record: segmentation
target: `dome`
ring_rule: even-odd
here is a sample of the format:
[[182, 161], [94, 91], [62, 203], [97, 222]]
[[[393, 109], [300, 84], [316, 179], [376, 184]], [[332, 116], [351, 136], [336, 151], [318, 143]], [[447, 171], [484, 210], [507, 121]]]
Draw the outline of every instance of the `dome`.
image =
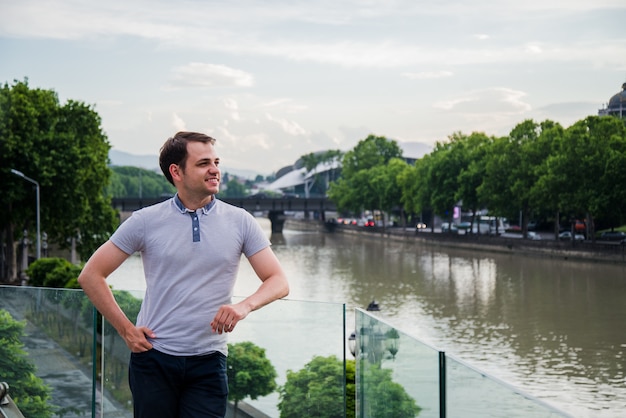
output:
[[622, 86], [622, 92], [618, 93], [611, 97], [608, 104], [608, 108], [610, 109], [614, 107], [618, 107], [623, 106], [626, 104], [626, 84], [625, 82]]
[[598, 113], [600, 116], [609, 115], [625, 118], [626, 116], [626, 82], [622, 86], [622, 91], [612, 96], [609, 101], [606, 107], [602, 109], [600, 109]]

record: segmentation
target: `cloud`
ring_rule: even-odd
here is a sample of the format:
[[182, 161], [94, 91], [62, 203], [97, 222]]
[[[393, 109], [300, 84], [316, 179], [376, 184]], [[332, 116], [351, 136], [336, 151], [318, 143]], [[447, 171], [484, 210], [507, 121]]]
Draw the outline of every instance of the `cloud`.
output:
[[175, 67], [172, 71], [172, 75], [169, 87], [173, 89], [180, 88], [190, 88], [199, 87], [203, 88], [214, 87], [251, 87], [254, 83], [253, 76], [247, 72], [222, 65], [193, 62], [183, 66]]
[[176, 131], [185, 131], [186, 129], [186, 125], [184, 121], [178, 114], [174, 113], [172, 116], [172, 125]]
[[274, 117], [268, 113], [266, 113], [266, 119], [277, 124], [281, 127], [283, 131], [291, 135], [295, 136], [304, 135], [308, 132], [297, 123], [293, 121], [287, 121], [289, 120]]
[[97, 105], [101, 106], [112, 107], [118, 107], [123, 105], [125, 103], [121, 100], [111, 99], [101, 99], [97, 101]]
[[269, 108], [274, 110], [278, 110], [277, 109], [286, 113], [299, 113], [308, 109], [308, 106], [301, 104], [294, 103], [294, 100], [289, 98], [279, 98], [277, 99], [273, 99], [262, 104], [261, 106], [265, 108]]
[[236, 100], [231, 98], [227, 98], [223, 100], [225, 108], [230, 111], [230, 116], [233, 120], [238, 121], [241, 119], [238, 110], [238, 104]]
[[539, 54], [543, 53], [543, 49], [540, 43], [529, 43], [525, 45], [524, 50], [526, 52], [530, 54]]
[[454, 74], [450, 71], [435, 71], [433, 72], [419, 72], [415, 73], [409, 72], [402, 73], [402, 76], [412, 80], [431, 79], [436, 79], [441, 78], [450, 77]]
[[531, 110], [531, 106], [523, 100], [527, 93], [517, 90], [506, 88], [497, 87], [485, 89], [463, 92], [453, 99], [446, 100], [435, 103], [433, 107], [444, 110], [458, 112], [468, 115], [477, 113], [516, 115], [522, 114]]
[[[626, 48], [626, 41], [617, 37], [612, 41], [586, 36], [571, 36], [558, 43], [528, 44], [527, 39], [535, 34], [534, 30], [558, 19], [578, 13], [583, 15], [571, 18], [576, 22], [593, 12], [612, 13], [615, 17], [624, 12], [624, 0], [540, 0], [491, 2], [480, 0], [467, 4], [445, 1], [435, 3], [422, 1], [367, 2], [350, 1], [337, 3], [332, 1], [298, 2], [275, 0], [270, 5], [245, 0], [231, 3], [202, 2], [132, 1], [111, 0], [97, 3], [85, 0], [21, 0], [3, 3], [3, 12], [0, 16], [0, 35], [12, 38], [83, 39], [112, 39], [130, 36], [149, 41], [156, 49], [208, 51], [240, 56], [244, 54], [347, 67], [397, 68], [436, 62], [447, 66], [483, 63], [526, 62], [529, 58], [565, 62], [600, 62], [607, 66], [623, 64], [623, 52]], [[447, 37], [446, 28], [455, 14], [480, 19], [483, 25], [496, 26], [505, 24], [517, 28], [514, 38], [509, 39], [509, 46], [493, 45], [488, 49], [462, 44]], [[172, 87], [250, 86], [254, 81], [250, 74], [224, 66], [194, 63], [174, 70]], [[424, 24], [416, 25], [410, 32], [395, 26], [381, 33], [376, 30], [395, 19], [417, 19]], [[286, 36], [279, 28], [288, 28], [293, 25], [301, 25], [296, 36]], [[432, 25], [440, 25], [443, 36], [436, 35]], [[487, 35], [476, 34], [477, 39], [486, 39]], [[310, 30], [321, 35], [307, 36]]]

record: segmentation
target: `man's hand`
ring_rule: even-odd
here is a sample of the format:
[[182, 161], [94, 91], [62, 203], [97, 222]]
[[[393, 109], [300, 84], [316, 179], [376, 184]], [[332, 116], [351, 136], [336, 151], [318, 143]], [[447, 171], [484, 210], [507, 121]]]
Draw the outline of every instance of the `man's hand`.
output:
[[210, 325], [211, 325], [212, 331], [221, 334], [224, 332], [232, 332], [238, 322], [246, 317], [251, 310], [241, 303], [238, 304], [230, 305], [222, 305], [219, 309]]
[[122, 337], [131, 351], [131, 352], [136, 353], [144, 352], [152, 349], [152, 345], [147, 339], [147, 337], [152, 338], [156, 338], [156, 335], [148, 328], [143, 326], [141, 327], [137, 327], [133, 326], [133, 327], [128, 328]]

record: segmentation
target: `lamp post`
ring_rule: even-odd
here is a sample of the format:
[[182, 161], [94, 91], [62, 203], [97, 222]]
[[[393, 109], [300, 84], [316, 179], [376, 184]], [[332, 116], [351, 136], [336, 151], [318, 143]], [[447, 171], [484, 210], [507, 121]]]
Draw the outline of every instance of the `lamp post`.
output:
[[36, 218], [36, 225], [37, 231], [36, 235], [37, 235], [36, 259], [39, 259], [41, 255], [41, 249], [40, 226], [40, 190], [39, 183], [33, 179], [28, 177], [20, 171], [13, 169], [9, 170], [14, 174], [36, 185], [36, 211], [37, 209]]
[[[389, 352], [391, 360], [394, 360], [399, 350], [399, 340], [400, 336], [397, 330], [392, 327], [385, 332], [383, 332], [378, 321], [372, 318], [369, 326], [363, 326], [358, 330], [353, 331], [348, 338], [348, 347], [351, 353], [355, 358], [365, 355], [370, 362], [380, 364], [385, 357], [385, 353]], [[366, 309], [369, 312], [375, 312], [380, 311], [380, 305], [373, 299]], [[357, 346], [357, 333], [358, 335], [359, 346]]]

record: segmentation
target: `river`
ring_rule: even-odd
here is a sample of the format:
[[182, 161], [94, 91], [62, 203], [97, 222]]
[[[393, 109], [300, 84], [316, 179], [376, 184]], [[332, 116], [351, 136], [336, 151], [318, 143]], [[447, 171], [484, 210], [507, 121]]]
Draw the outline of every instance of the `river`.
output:
[[[384, 240], [380, 236], [366, 237], [349, 234], [305, 232], [287, 230], [281, 235], [271, 235], [269, 220], [259, 218], [289, 278], [291, 289], [288, 299], [346, 303], [349, 314], [355, 307], [365, 308], [373, 298], [381, 305], [380, 316], [403, 331], [480, 369], [576, 417], [626, 417], [626, 266], [618, 265], [439, 248], [433, 249], [424, 244]], [[109, 283], [117, 289], [141, 291], [145, 286], [139, 257], [133, 256], [109, 278]], [[243, 261], [234, 294], [241, 296], [247, 295], [259, 284], [251, 268]]]

